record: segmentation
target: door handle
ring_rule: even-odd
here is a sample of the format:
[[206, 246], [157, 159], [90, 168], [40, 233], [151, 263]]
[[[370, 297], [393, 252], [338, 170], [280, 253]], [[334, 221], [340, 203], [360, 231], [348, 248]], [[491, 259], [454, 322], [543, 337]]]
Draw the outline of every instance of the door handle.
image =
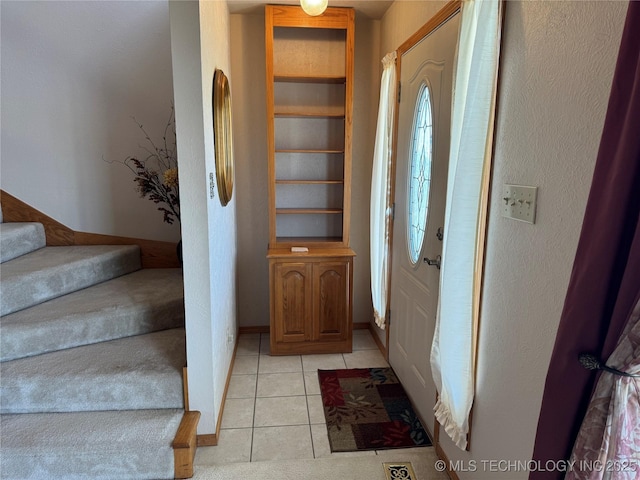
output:
[[439, 271], [441, 267], [441, 255], [437, 255], [434, 259], [430, 259], [426, 257], [423, 260], [423, 262], [428, 264], [430, 266], [435, 266]]

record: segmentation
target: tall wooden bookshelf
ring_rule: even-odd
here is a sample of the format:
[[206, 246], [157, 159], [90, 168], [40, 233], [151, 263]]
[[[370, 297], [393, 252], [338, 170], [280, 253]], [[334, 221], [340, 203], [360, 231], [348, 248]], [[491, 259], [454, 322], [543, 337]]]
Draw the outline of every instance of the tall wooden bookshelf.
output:
[[346, 8], [329, 8], [320, 16], [310, 17], [298, 6], [267, 5], [265, 9], [269, 212], [269, 248], [271, 303], [271, 354], [315, 353], [352, 351], [352, 308], [351, 303], [354, 253], [349, 247], [350, 224], [353, 93], [354, 10]]

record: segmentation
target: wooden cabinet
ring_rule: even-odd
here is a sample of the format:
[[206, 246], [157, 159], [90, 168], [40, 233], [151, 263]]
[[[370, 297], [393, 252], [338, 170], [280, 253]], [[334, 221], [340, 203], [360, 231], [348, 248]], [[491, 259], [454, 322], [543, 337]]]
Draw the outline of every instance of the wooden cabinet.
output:
[[[271, 354], [351, 352], [352, 309], [351, 300], [354, 252], [349, 247], [350, 222], [354, 22], [354, 10], [347, 8], [328, 8], [322, 16], [310, 17], [297, 6], [266, 5], [265, 9], [269, 218], [269, 246], [271, 306]], [[292, 247], [306, 247], [307, 253], [292, 252]]]
[[288, 249], [273, 249], [269, 253], [271, 294], [271, 354], [327, 353], [350, 352], [352, 348], [352, 304], [353, 252], [347, 249], [335, 251], [331, 249], [319, 250], [304, 258], [292, 257]]

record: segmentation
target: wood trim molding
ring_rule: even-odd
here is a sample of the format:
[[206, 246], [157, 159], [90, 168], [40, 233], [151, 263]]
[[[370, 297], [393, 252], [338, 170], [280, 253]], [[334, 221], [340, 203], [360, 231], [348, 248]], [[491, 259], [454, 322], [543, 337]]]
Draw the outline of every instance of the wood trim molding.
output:
[[[382, 344], [382, 342], [379, 337], [377, 333], [373, 324], [369, 323], [368, 328], [377, 346], [387, 362], [389, 361], [388, 354], [388, 350], [386, 346]], [[387, 334], [387, 338], [388, 340], [388, 336]]]
[[4, 191], [0, 189], [0, 203], [2, 204], [3, 222], [37, 222], [43, 224], [45, 231], [47, 245], [56, 246], [74, 245], [74, 231], [41, 212]]
[[[244, 326], [239, 327], [239, 334], [247, 334], [266, 333], [270, 333], [270, 326], [267, 325], [263, 326]], [[357, 322], [353, 324], [353, 330], [370, 329], [371, 325], [369, 322]]]
[[75, 232], [75, 245], [139, 245], [141, 253], [142, 268], [179, 268], [181, 267], [177, 254], [177, 243], [140, 239], [128, 237], [122, 237], [88, 233], [82, 232]]
[[187, 366], [183, 367], [183, 395], [184, 407], [185, 411], [189, 411], [190, 409], [189, 405], [188, 386], [188, 371]]
[[[197, 434], [197, 447], [210, 446], [217, 446], [218, 442], [218, 433], [213, 434]], [[217, 431], [219, 430], [217, 427]]]
[[35, 222], [42, 223], [45, 228], [47, 246], [94, 245], [139, 245], [141, 252], [142, 268], [179, 268], [180, 264], [176, 252], [177, 243], [127, 237], [123, 237], [75, 231], [4, 191], [0, 189], [0, 201], [2, 205], [3, 218], [5, 222]]
[[229, 387], [238, 347], [240, 332], [236, 336], [236, 340], [231, 360], [226, 379], [225, 387], [221, 401], [221, 405], [216, 424], [216, 430], [215, 434], [207, 434], [197, 435], [197, 446], [217, 446], [220, 437], [220, 433], [224, 410]]
[[239, 327], [239, 335], [242, 334], [249, 334], [266, 333], [270, 333], [270, 327], [267, 325], [263, 326], [255, 326]]
[[[349, 20], [353, 21], [355, 14], [354, 10], [341, 7], [328, 7], [321, 16], [315, 17], [311, 17], [305, 13], [302, 9], [296, 6], [280, 5], [267, 5], [267, 9], [272, 9], [273, 13], [273, 24], [277, 27], [287, 26], [292, 27], [318, 28], [335, 29], [347, 29]], [[344, 17], [346, 12], [347, 18]]]
[[445, 452], [442, 448], [439, 442], [439, 435], [440, 425], [436, 419], [434, 429], [434, 445], [436, 453], [439, 459], [445, 462], [446, 471], [451, 480], [460, 480], [455, 470], [451, 469], [451, 463], [447, 456]]

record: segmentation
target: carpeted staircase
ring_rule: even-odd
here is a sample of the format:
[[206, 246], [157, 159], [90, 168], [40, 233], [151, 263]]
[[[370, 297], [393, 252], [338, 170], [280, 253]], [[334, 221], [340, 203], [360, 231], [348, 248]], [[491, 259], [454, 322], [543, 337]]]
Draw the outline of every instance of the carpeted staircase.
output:
[[47, 246], [43, 226], [37, 223], [0, 223], [0, 479], [174, 479], [174, 456], [172, 445], [184, 413], [182, 370], [186, 363], [182, 271], [178, 269], [141, 269], [139, 246]]

